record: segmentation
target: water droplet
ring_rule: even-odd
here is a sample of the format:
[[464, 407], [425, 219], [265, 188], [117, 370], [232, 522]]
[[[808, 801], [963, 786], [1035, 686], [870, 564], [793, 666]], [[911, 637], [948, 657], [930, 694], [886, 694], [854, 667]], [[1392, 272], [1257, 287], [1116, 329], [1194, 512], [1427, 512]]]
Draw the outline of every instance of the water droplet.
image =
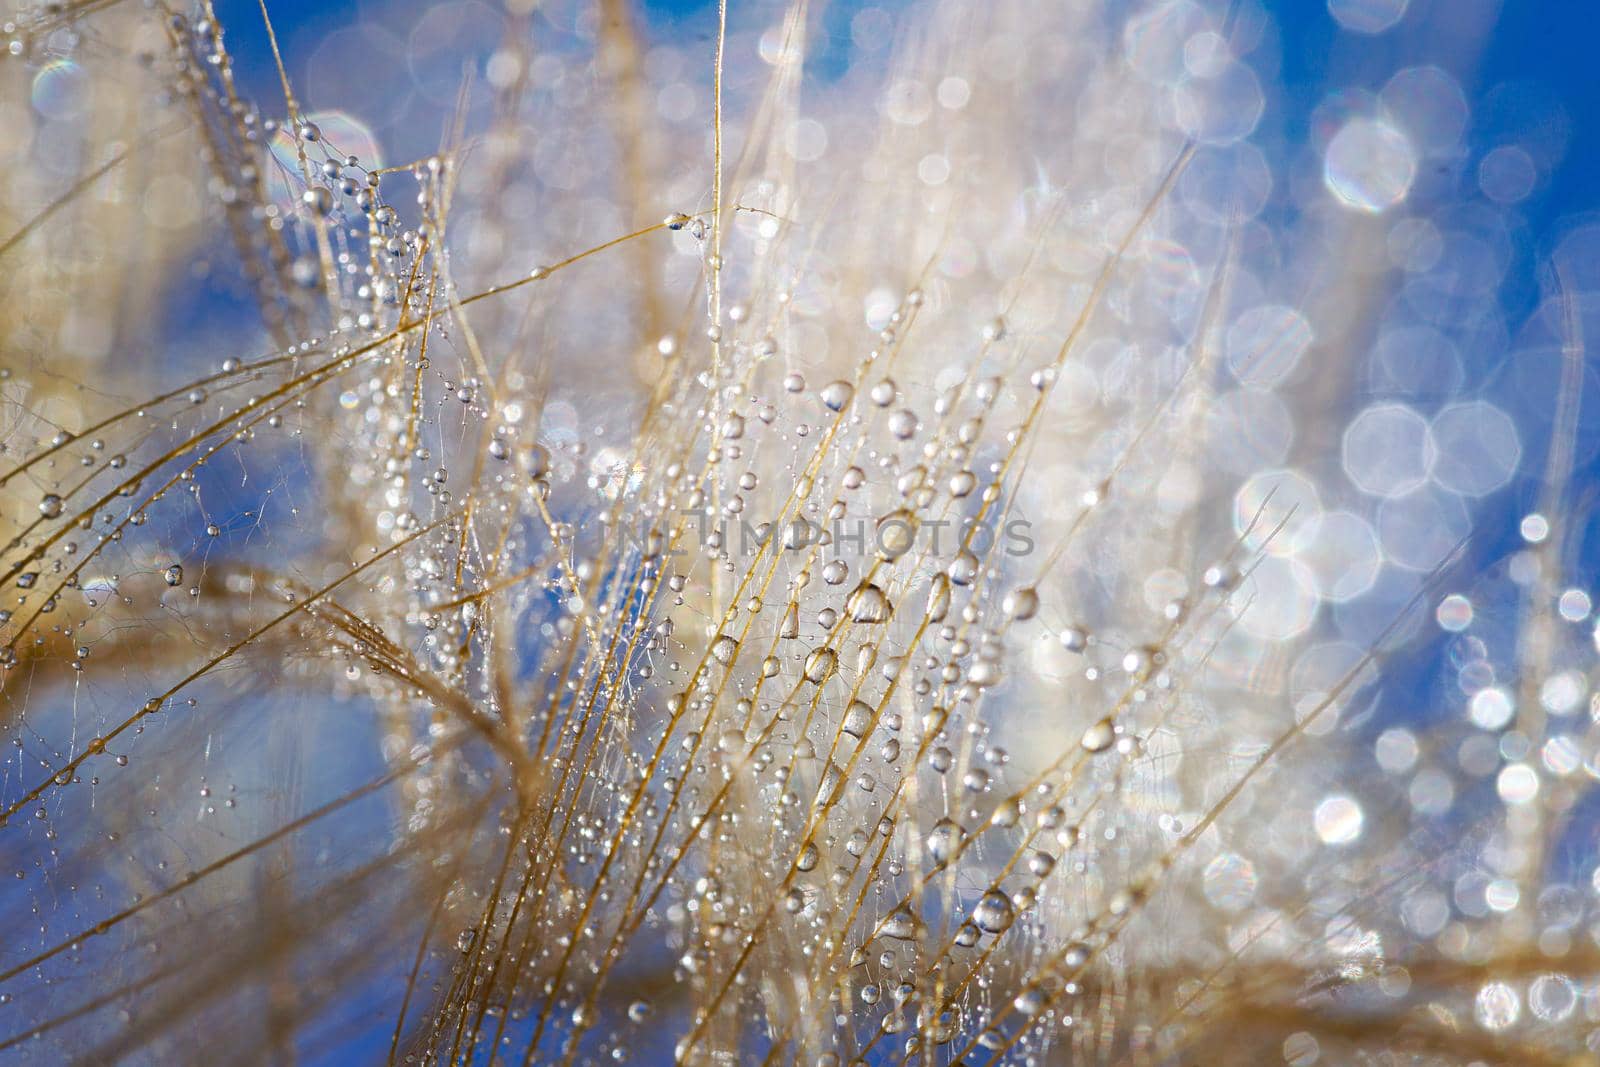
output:
[[1031, 586], [1018, 588], [1007, 594], [1002, 603], [1003, 610], [1014, 620], [1025, 621], [1034, 617], [1039, 609], [1039, 597], [1035, 589]]
[[897, 509], [879, 519], [876, 526], [876, 543], [879, 554], [886, 560], [894, 560], [905, 554], [913, 546], [915, 539], [914, 517], [911, 512], [905, 509]]
[[970, 550], [964, 548], [951, 563], [948, 569], [948, 575], [951, 582], [958, 586], [969, 586], [976, 579], [980, 566], [977, 556]]
[[922, 924], [920, 920], [907, 905], [902, 904], [896, 908], [884, 919], [879, 931], [880, 936], [891, 939], [907, 941], [917, 940], [921, 936]]
[[804, 675], [806, 680], [819, 685], [827, 679], [836, 666], [837, 656], [833, 649], [823, 645], [809, 653], [804, 664]]
[[319, 217], [325, 217], [331, 214], [335, 205], [335, 197], [331, 190], [321, 185], [315, 185], [306, 189], [301, 196], [302, 203], [315, 215]]
[[836, 412], [840, 411], [849, 404], [854, 392], [854, 388], [849, 382], [842, 380], [836, 380], [823, 387], [820, 393], [820, 397], [824, 405], [830, 410]]
[[984, 659], [974, 663], [968, 672], [968, 680], [971, 685], [980, 688], [986, 688], [999, 683], [1003, 674], [1002, 668], [998, 662]]
[[[1004, 799], [998, 804], [991, 815], [990, 820], [993, 825], [1003, 828], [1009, 828], [1017, 825], [1021, 818], [1023, 813], [1022, 805], [1014, 795]], [[989, 786], [991, 779], [987, 773], [975, 768], [972, 773], [983, 775], [981, 788], [973, 791], [981, 791]]]
[[879, 586], [870, 582], [864, 582], [853, 591], [847, 600], [846, 608], [854, 622], [865, 624], [876, 624], [888, 622], [891, 614], [891, 606], [887, 596]]
[[1001, 891], [991, 888], [983, 896], [974, 909], [972, 916], [973, 923], [980, 929], [987, 933], [998, 934], [1004, 933], [1011, 925], [1014, 919], [1014, 911], [1010, 899]]
[[926, 611], [929, 623], [940, 623], [946, 618], [951, 604], [951, 585], [947, 575], [940, 573], [933, 576], [930, 585]]
[[549, 474], [550, 464], [550, 455], [548, 449], [537, 443], [529, 443], [522, 449], [521, 460], [523, 468], [531, 479], [544, 479]]
[[181, 584], [184, 576], [184, 572], [182, 566], [176, 563], [169, 566], [165, 571], [164, 578], [167, 585], [175, 587]]
[[844, 733], [858, 739], [863, 737], [871, 728], [873, 716], [873, 708], [859, 699], [851, 702], [846, 712], [841, 728]]
[[958, 824], [946, 817], [939, 820], [928, 832], [924, 840], [924, 846], [936, 867], [943, 867], [958, 853], [965, 839], [965, 830]]
[[844, 771], [837, 764], [830, 761], [821, 776], [816, 797], [816, 804], [820, 807], [826, 807], [836, 803], [844, 781]]
[[1091, 753], [1100, 753], [1110, 748], [1114, 742], [1116, 736], [1114, 726], [1110, 718], [1100, 720], [1088, 728], [1081, 737], [1080, 744], [1083, 749]]

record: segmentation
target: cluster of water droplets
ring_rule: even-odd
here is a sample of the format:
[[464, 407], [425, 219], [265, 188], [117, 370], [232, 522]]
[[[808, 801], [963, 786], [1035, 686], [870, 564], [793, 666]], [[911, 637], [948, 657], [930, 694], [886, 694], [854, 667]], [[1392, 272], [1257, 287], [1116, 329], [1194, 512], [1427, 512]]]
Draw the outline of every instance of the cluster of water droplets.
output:
[[[1330, 102], [1314, 219], [1354, 219], [1415, 299], [1382, 319], [1368, 361], [1379, 399], [1354, 414], [1325, 403], [1323, 364], [1351, 365], [1364, 348], [1336, 327], [1382, 271], [1369, 266], [1319, 307], [1295, 304], [1296, 280], [1358, 255], [1320, 231], [1301, 248], [1261, 224], [1283, 176], [1252, 141], [1268, 97], [1252, 64], [1264, 19], [1165, 2], [1109, 22], [1076, 11], [1000, 11], [969, 39], [964, 4], [923, 12], [941, 59], [889, 50], [891, 15], [870, 7], [849, 20], [855, 63], [814, 108], [778, 107], [706, 197], [698, 145], [674, 137], [705, 95], [681, 41], [652, 47], [634, 84], [616, 26], [552, 16], [558, 46], [530, 52], [524, 5], [511, 5], [484, 74], [511, 107], [462, 92], [462, 111], [492, 128], [480, 159], [455, 142], [386, 168], [377, 128], [345, 112], [244, 100], [215, 18], [163, 17], [158, 69], [173, 107], [205, 124], [205, 190], [263, 324], [257, 355], [212, 360], [180, 385], [89, 417], [32, 382], [7, 384], [4, 697], [18, 714], [0, 832], [25, 835], [11, 908], [35, 916], [18, 958], [40, 977], [20, 1027], [72, 1012], [71, 975], [112, 965], [72, 931], [175, 945], [158, 907], [302, 830], [269, 760], [316, 774], [315, 856], [336, 855], [350, 780], [328, 752], [372, 752], [392, 804], [308, 896], [284, 943], [315, 946], [396, 1012], [395, 1049], [427, 1062], [622, 1056], [667, 1021], [682, 1061], [719, 1063], [788, 1050], [813, 1061], [1171, 1053], [1247, 965], [1284, 972], [1281, 1006], [1318, 974], [1371, 975], [1402, 1005], [1411, 981], [1383, 958], [1393, 919], [1362, 908], [1355, 851], [1385, 831], [1369, 796], [1279, 746], [1295, 736], [1337, 753], [1373, 640], [1465, 529], [1466, 506], [1514, 477], [1521, 437], [1500, 405], [1459, 389], [1424, 409], [1409, 351], [1460, 369], [1441, 324], [1442, 246], [1505, 232], [1492, 216], [1432, 220], [1418, 189], [1423, 159], [1451, 158], [1450, 86], [1422, 67], [1397, 74], [1373, 100]], [[1513, 730], [1436, 768], [1411, 730], [1396, 727], [1373, 750], [1419, 816], [1449, 811], [1459, 769], [1520, 811], [1587, 759], [1567, 734]], [[1469, 961], [1487, 941], [1448, 911], [1511, 913], [1529, 884], [1535, 831], [1521, 825], [1487, 844], [1498, 878], [1460, 871], [1452, 902], [1425, 885], [1403, 897], [1399, 928]], [[1467, 592], [1439, 602], [1474, 728], [1501, 732], [1530, 702], [1495, 674]], [[787, 101], [808, 46], [794, 16], [732, 34], [728, 44]], [[1476, 1019], [1495, 1033], [1515, 1025], [1525, 992], [1497, 979], [1473, 993]], [[1530, 1012], [1559, 1022], [1576, 1011], [1576, 983], [1553, 971], [1526, 988]], [[76, 117], [62, 69], [39, 65], [32, 106], [50, 123]], [[1536, 689], [1549, 717], [1576, 714], [1588, 686], [1568, 665]], [[1489, 200], [1515, 203], [1520, 161], [1503, 148], [1474, 172]], [[391, 76], [436, 94], [435, 48], [422, 33]], [[1580, 922], [1565, 882], [1540, 896], [1551, 947]], [[1405, 6], [1329, 4], [1352, 33], [1381, 33]], [[1294, 460], [1296, 436], [1341, 442], [1333, 461]], [[1588, 595], [1574, 587], [1558, 601], [1565, 623], [1588, 625]], [[343, 933], [316, 924], [351, 914], [369, 890], [381, 904]], [[1312, 1062], [1316, 1039], [1298, 1032], [1282, 1048], [1290, 1062]], [[56, 906], [51, 894], [92, 875], [96, 888]], [[1511, 580], [1528, 588], [1544, 573], [1524, 555]], [[366, 881], [402, 862], [417, 884]], [[365, 20], [329, 38], [378, 39]], [[74, 859], [65, 837], [105, 841]]]

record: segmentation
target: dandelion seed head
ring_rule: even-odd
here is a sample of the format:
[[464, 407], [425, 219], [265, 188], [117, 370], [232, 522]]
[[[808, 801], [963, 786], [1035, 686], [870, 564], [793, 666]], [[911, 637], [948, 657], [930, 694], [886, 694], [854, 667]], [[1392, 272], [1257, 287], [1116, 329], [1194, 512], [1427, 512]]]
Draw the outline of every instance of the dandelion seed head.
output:
[[[12, 115], [19, 204], [131, 145], [129, 157], [27, 238], [7, 371], [2, 493], [14, 521], [0, 625], [13, 728], [1, 802], [15, 809], [18, 953], [28, 1026], [72, 1009], [90, 984], [131, 981], [126, 1028], [65, 1021], [46, 1039], [62, 1059], [171, 1056], [191, 1022], [231, 1042], [281, 965], [384, 1007], [397, 1058], [619, 1060], [670, 1040], [685, 1063], [870, 1058], [1165, 1058], [1239, 1039], [1226, 1005], [1294, 1024], [1249, 1038], [1251, 1053], [1303, 1063], [1383, 1040], [1322, 1034], [1318, 991], [1371, 983], [1380, 1006], [1479, 1020], [1494, 946], [1527, 938], [1550, 961], [1574, 951], [1584, 909], [1539, 884], [1543, 831], [1581, 812], [1591, 613], [1586, 580], [1536, 549], [1575, 528], [1548, 506], [1503, 565], [1436, 573], [1503, 491], [1541, 468], [1558, 300], [1520, 326], [1494, 296], [1526, 257], [1522, 204], [1553, 164], [1507, 135], [1485, 154], [1451, 64], [1402, 66], [1322, 100], [1307, 145], [1283, 143], [1275, 31], [1265, 13], [1188, 0], [1136, 6], [855, 8], [826, 15], [736, 8], [717, 26], [515, 2], [430, 5], [274, 37], [285, 58], [206, 17], [117, 9], [78, 14], [129, 34], [30, 29]], [[343, 998], [274, 1006], [287, 1041], [320, 1043]], [[1576, 1018], [1575, 992], [1550, 976], [1514, 979], [1533, 1019]], [[1329, 3], [1340, 28], [1371, 35], [1400, 24], [1405, 4]], [[1471, 984], [1415, 980], [1397, 961], [1470, 961]], [[1529, 663], [1521, 604], [1550, 617], [1549, 660]], [[1508, 380], [1485, 381], [1482, 351], [1532, 343]], [[1447, 852], [1424, 855], [1457, 808], [1474, 821]], [[1413, 654], [1439, 676], [1391, 684], [1390, 661]], [[1416, 877], [1377, 887], [1371, 873], [1400, 864]]]

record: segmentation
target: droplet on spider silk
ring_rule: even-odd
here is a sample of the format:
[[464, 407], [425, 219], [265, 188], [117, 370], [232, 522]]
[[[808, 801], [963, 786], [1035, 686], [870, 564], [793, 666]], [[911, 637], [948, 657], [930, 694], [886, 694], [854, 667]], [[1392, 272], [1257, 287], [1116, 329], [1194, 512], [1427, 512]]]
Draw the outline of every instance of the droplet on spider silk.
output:
[[63, 510], [63, 499], [58, 495], [53, 493], [44, 495], [38, 506], [40, 514], [47, 519], [53, 519], [59, 516]]
[[183, 567], [178, 564], [172, 564], [166, 570], [164, 574], [164, 580], [168, 586], [176, 587], [182, 583], [184, 575]]

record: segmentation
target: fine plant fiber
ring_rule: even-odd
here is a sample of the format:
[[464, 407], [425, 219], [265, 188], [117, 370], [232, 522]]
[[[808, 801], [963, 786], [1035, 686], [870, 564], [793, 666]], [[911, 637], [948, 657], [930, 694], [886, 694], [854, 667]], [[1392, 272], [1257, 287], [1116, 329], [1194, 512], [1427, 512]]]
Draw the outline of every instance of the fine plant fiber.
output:
[[[272, 3], [11, 2], [0, 39], [0, 729], [0, 1062], [103, 1064], [1582, 1064], [1600, 1052], [1592, 845], [1574, 840], [1597, 757], [1589, 694], [1594, 644], [1570, 585], [1593, 432], [1583, 406], [1600, 241], [1582, 232], [1539, 266], [1526, 327], [1543, 423], [1518, 427], [1486, 400], [1430, 412], [1421, 481], [1406, 483], [1407, 393], [1367, 372], [1366, 353], [1408, 271], [1425, 290], [1427, 248], [1468, 211], [1429, 182], [1429, 127], [1352, 118], [1312, 176], [1251, 146], [1265, 93], [1249, 62], [1269, 19], [1255, 4], [932, 0], [885, 9], [717, 0], [662, 45], [646, 11], [621, 0], [386, 6], [391, 35], [332, 33], [313, 61]], [[387, 156], [360, 108], [379, 106], [398, 61], [429, 124], [416, 158]], [[1537, 487], [1516, 547], [1497, 556], [1468, 521], [1519, 470]], [[1441, 640], [1470, 711], [1415, 681]], [[1434, 296], [1435, 321], [1478, 314], [1460, 292]], [[410, 61], [377, 50], [409, 35]]]

